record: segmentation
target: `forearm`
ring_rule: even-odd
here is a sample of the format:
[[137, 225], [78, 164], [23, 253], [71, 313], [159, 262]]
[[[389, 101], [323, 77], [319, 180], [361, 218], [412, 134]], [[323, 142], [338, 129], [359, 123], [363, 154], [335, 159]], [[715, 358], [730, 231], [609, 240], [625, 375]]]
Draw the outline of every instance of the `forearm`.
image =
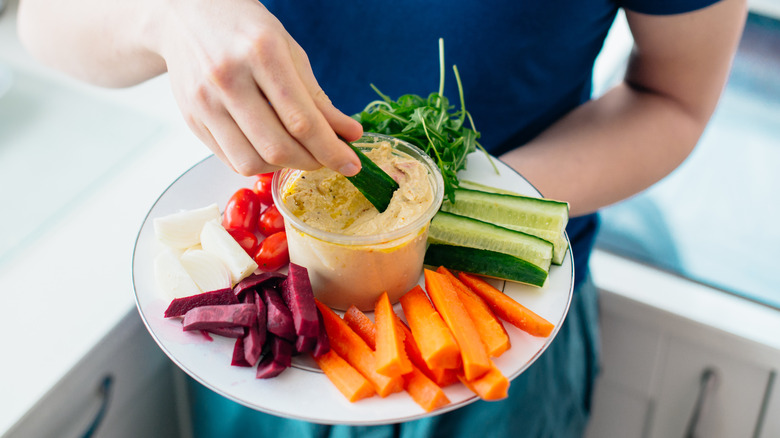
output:
[[165, 72], [165, 64], [162, 58], [149, 48], [149, 43], [154, 36], [155, 28], [151, 25], [152, 17], [163, 12], [165, 1], [158, 2], [143, 0], [128, 2], [112, 0], [81, 0], [77, 2], [70, 2], [43, 0], [20, 0], [18, 16], [18, 32], [24, 46], [35, 56], [43, 62], [74, 77], [97, 85], [113, 87], [128, 86]]
[[547, 197], [569, 201], [572, 216], [588, 213], [628, 197], [648, 187], [668, 174], [682, 162], [696, 144], [706, 122], [694, 117], [672, 99], [620, 84], [599, 99], [587, 103], [576, 109], [531, 142], [502, 156], [504, 161], [525, 176]]
[[722, 0], [716, 4], [694, 12], [669, 16], [653, 16], [627, 11], [627, 17], [636, 43], [629, 63], [625, 82], [598, 99], [580, 106], [526, 145], [506, 154], [502, 158], [527, 177], [545, 196], [570, 202], [572, 216], [588, 213], [642, 191], [674, 170], [691, 152], [708, 122], [723, 90], [742, 29], [746, 12], [745, 0]]

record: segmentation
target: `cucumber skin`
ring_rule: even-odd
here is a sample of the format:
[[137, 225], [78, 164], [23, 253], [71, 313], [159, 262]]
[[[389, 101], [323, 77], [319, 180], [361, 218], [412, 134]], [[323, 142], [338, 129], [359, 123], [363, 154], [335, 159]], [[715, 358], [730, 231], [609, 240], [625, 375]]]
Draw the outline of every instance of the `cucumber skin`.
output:
[[[553, 251], [552, 243], [533, 235], [510, 229], [469, 217], [443, 211], [439, 211], [434, 217], [429, 228], [429, 242], [433, 244], [441, 244], [453, 246], [463, 246], [495, 252], [501, 252], [526, 261], [549, 272]], [[464, 230], [454, 238], [442, 235], [448, 227], [462, 230], [466, 228], [472, 228], [472, 233], [479, 232], [481, 237], [490, 240], [507, 240], [522, 241], [523, 247], [528, 248], [535, 246], [529, 252], [534, 254], [522, 254], [508, 250], [502, 250], [496, 247], [490, 248], [480, 244], [460, 238], [467, 235]], [[537, 246], [543, 246], [550, 254], [541, 254], [545, 251]]]
[[399, 184], [375, 163], [368, 158], [360, 149], [348, 142], [347, 143], [357, 155], [361, 163], [361, 169], [357, 175], [346, 177], [369, 201], [381, 213], [386, 210], [392, 198], [395, 191], [399, 188]]
[[482, 275], [496, 278], [524, 283], [542, 288], [549, 274], [542, 269], [526, 261], [507, 254], [492, 251], [460, 246], [437, 244], [430, 244], [425, 254], [424, 263], [430, 266], [443, 266], [449, 269]]

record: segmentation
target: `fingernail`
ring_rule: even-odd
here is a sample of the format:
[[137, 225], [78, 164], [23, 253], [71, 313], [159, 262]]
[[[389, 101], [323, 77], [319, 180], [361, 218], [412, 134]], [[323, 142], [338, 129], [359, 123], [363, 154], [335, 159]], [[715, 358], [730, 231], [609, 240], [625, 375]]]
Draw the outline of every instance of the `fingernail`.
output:
[[344, 165], [339, 169], [339, 173], [340, 173], [345, 176], [353, 176], [359, 172], [360, 168], [356, 165], [355, 164], [350, 162]]

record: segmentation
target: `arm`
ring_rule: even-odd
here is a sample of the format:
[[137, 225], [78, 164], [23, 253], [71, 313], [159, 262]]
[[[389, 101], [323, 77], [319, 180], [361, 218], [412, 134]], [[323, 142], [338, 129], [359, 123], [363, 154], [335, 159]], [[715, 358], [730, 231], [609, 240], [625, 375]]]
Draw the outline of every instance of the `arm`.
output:
[[356, 140], [363, 133], [360, 124], [335, 108], [317, 83], [302, 49], [287, 33], [279, 21], [256, 0], [236, 0], [229, 2], [209, 0], [148, 0], [130, 1], [108, 0], [81, 0], [68, 2], [48, 0], [20, 0], [18, 20], [20, 38], [28, 50], [48, 64], [80, 79], [102, 86], [129, 86], [168, 71], [174, 96], [189, 127], [224, 162], [243, 175], [273, 171], [280, 167], [315, 169], [324, 165], [350, 176], [359, 170], [359, 162], [355, 154], [337, 138], [337, 133], [349, 140]]
[[642, 191], [674, 170], [692, 151], [714, 110], [727, 78], [746, 15], [745, 0], [723, 0], [699, 11], [671, 16], [653, 16], [627, 11], [627, 17], [635, 42], [624, 82], [598, 99], [583, 104], [526, 145], [504, 154], [501, 158], [524, 175], [547, 197], [569, 201], [572, 216], [588, 213]]

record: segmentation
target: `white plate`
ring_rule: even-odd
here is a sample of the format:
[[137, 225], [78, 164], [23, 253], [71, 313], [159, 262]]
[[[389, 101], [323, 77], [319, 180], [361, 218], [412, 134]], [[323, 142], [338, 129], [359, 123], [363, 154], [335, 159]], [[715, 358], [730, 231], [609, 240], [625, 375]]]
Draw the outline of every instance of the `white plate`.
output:
[[[323, 374], [310, 368], [310, 361], [294, 358], [294, 366], [273, 379], [256, 380], [254, 368], [234, 367], [230, 365], [234, 341], [216, 336], [210, 343], [204, 336], [182, 331], [179, 319], [165, 320], [162, 315], [171, 300], [158, 291], [154, 280], [153, 259], [159, 249], [152, 226], [153, 218], [188, 209], [198, 208], [216, 202], [223, 207], [234, 191], [241, 187], [251, 187], [252, 180], [233, 173], [212, 155], [185, 172], [164, 192], [150, 210], [139, 232], [133, 256], [133, 281], [139, 312], [150, 333], [161, 348], [182, 370], [210, 389], [242, 405], [275, 415], [320, 423], [366, 425], [394, 423], [430, 416], [404, 392], [381, 398], [377, 396], [354, 403], [348, 402]], [[556, 329], [548, 339], [533, 337], [506, 323], [512, 347], [494, 362], [508, 378], [515, 378], [529, 367], [552, 342], [568, 311], [573, 289], [573, 263], [570, 249], [561, 266], [553, 266], [545, 286], [537, 288], [512, 282], [492, 282], [498, 287], [527, 307], [556, 325]], [[470, 156], [468, 171], [462, 173], [463, 178], [533, 196], [539, 196], [539, 192], [521, 176], [499, 161], [494, 160], [501, 173], [497, 175], [484, 155], [476, 152]], [[478, 399], [460, 383], [444, 388], [451, 404], [433, 413], [438, 414], [464, 406]]]

